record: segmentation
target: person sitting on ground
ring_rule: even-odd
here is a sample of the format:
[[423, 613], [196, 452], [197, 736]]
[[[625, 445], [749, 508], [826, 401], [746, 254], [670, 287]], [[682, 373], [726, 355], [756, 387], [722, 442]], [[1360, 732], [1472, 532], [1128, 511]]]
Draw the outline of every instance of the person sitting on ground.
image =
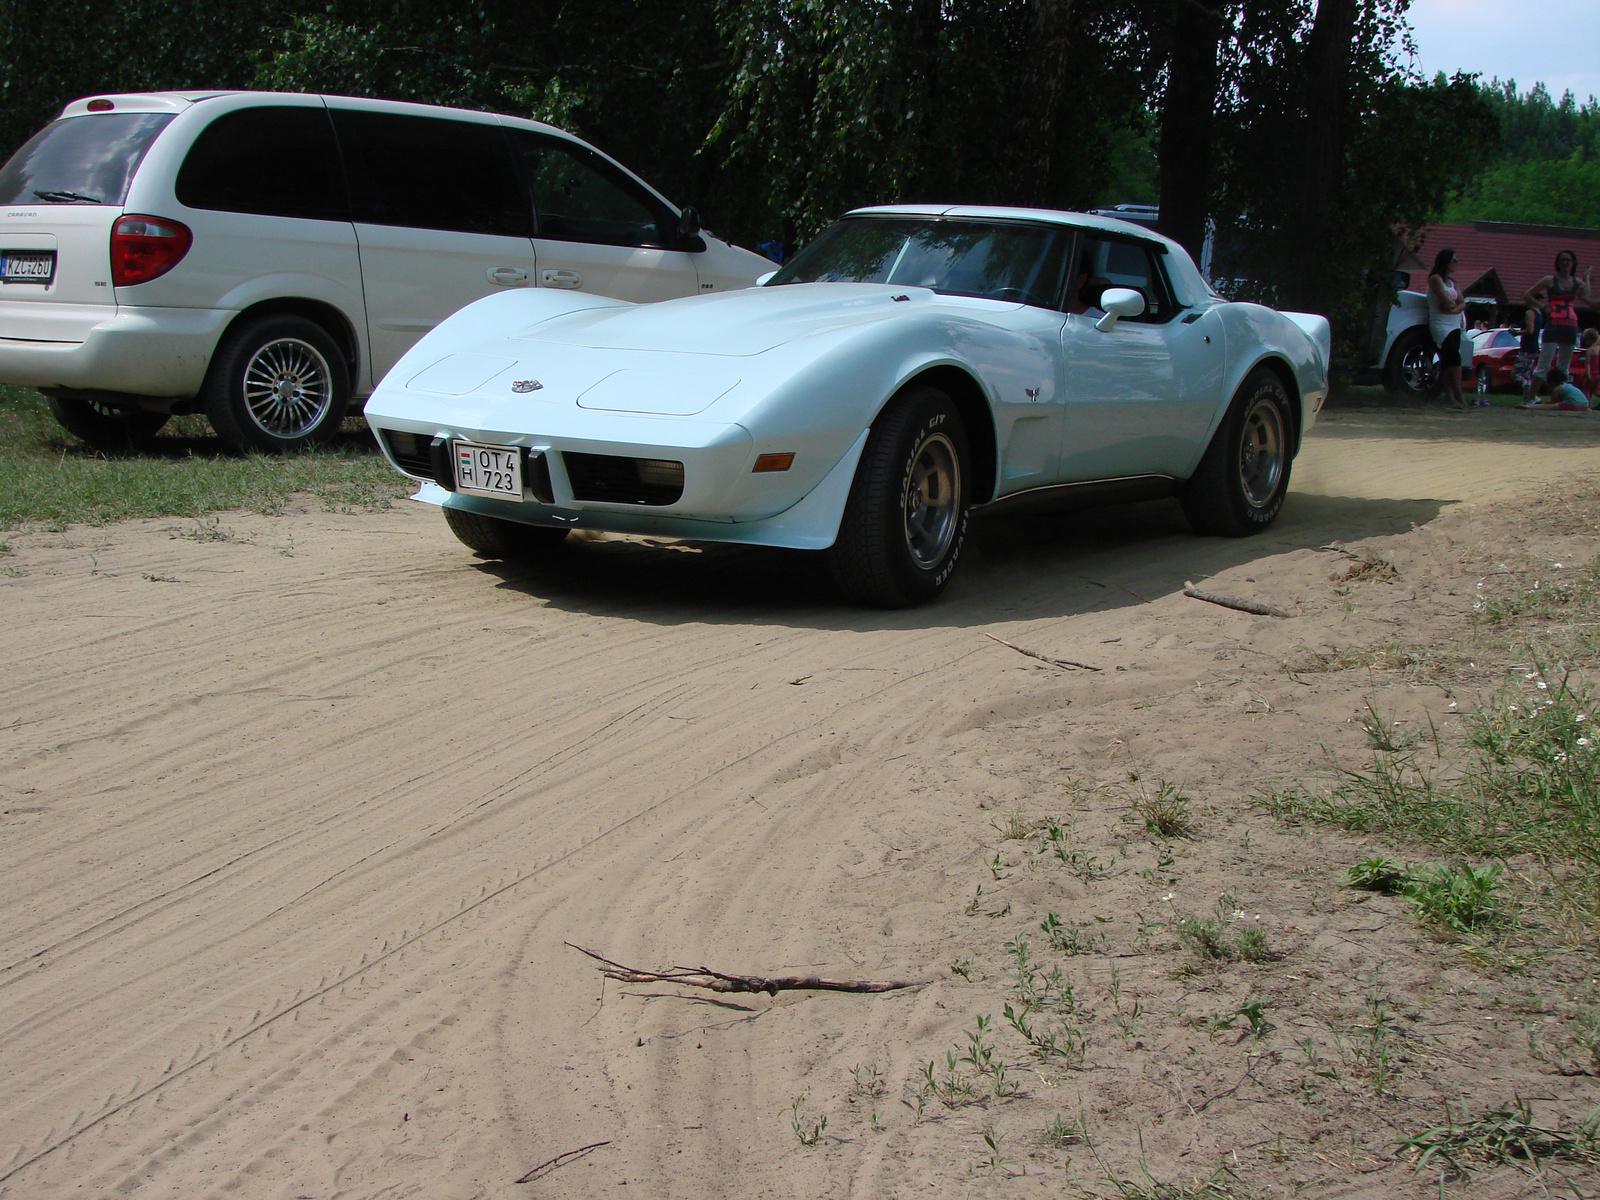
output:
[[1527, 406], [1531, 408], [1571, 412], [1589, 412], [1590, 408], [1588, 397], [1578, 388], [1570, 382], [1567, 373], [1557, 366], [1551, 366], [1546, 376], [1551, 388], [1549, 398]]

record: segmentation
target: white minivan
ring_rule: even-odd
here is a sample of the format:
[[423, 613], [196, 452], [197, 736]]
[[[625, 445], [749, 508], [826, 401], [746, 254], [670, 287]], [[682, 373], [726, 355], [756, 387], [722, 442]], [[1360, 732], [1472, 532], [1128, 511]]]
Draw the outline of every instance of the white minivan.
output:
[[604, 154], [551, 126], [500, 115], [368, 99], [274, 93], [198, 92], [110, 95], [75, 101], [0, 168], [0, 382], [40, 388], [63, 426], [96, 446], [121, 449], [149, 438], [175, 413], [204, 412], [220, 436], [237, 448], [281, 452], [321, 441], [419, 337], [461, 306], [501, 288], [576, 288], [639, 302], [749, 286], [773, 267], [768, 259], [711, 237], [692, 208], [680, 209]]

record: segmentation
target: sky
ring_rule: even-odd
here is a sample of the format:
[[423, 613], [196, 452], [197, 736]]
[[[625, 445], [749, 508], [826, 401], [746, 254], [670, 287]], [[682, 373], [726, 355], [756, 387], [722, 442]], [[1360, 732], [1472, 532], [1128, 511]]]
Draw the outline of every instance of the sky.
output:
[[1590, 95], [1600, 96], [1600, 0], [1411, 0], [1409, 19], [1417, 46], [1416, 66], [1429, 78], [1442, 69], [1447, 75], [1457, 70], [1480, 73], [1484, 81], [1514, 79], [1523, 93], [1542, 80], [1556, 100], [1569, 88], [1581, 105]]

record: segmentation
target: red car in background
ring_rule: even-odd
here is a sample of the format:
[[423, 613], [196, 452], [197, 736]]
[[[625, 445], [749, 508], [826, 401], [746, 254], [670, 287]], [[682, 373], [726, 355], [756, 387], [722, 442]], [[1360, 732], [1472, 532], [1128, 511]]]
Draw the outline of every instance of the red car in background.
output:
[[[1520, 390], [1520, 386], [1513, 373], [1520, 346], [1520, 330], [1502, 327], [1476, 334], [1473, 361], [1473, 376], [1477, 393], [1483, 395], [1498, 389]], [[1586, 372], [1585, 356], [1580, 346], [1574, 352], [1570, 368], [1573, 383], [1583, 388]]]

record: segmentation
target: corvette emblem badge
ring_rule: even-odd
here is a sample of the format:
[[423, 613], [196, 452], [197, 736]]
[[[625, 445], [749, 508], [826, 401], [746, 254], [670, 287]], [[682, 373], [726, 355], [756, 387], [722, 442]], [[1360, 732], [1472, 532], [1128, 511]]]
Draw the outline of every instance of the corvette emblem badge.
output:
[[515, 393], [528, 393], [539, 390], [542, 390], [543, 386], [539, 380], [514, 380], [510, 389]]

